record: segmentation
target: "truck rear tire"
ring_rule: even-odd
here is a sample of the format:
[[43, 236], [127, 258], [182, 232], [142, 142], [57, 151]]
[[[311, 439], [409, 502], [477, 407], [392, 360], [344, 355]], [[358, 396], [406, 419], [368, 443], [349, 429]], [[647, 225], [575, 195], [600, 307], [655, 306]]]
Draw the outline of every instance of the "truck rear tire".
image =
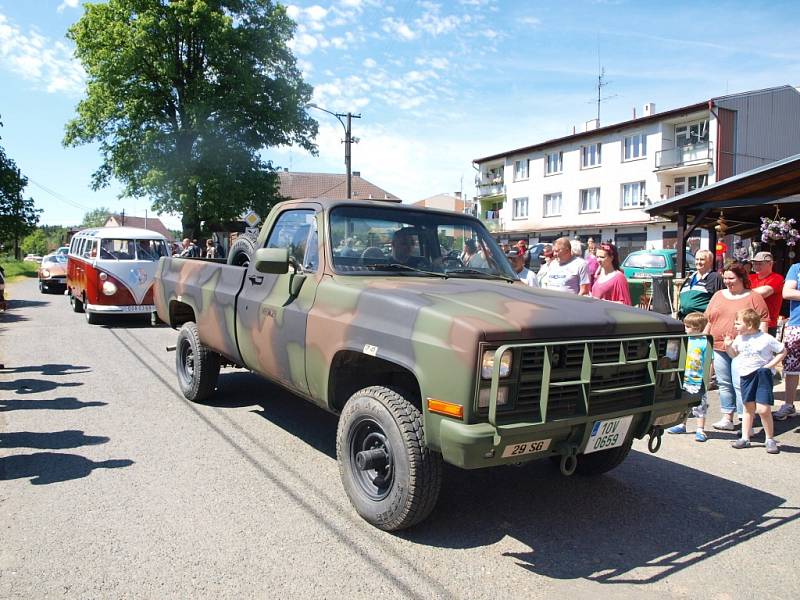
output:
[[179, 386], [184, 396], [192, 402], [200, 402], [208, 398], [215, 389], [220, 369], [219, 355], [200, 342], [198, 330], [195, 322], [186, 322], [179, 332], [176, 347], [176, 369], [178, 377]]
[[337, 459], [344, 488], [353, 506], [361, 517], [376, 527], [388, 531], [400, 530], [419, 523], [428, 516], [436, 504], [441, 486], [442, 470], [441, 456], [429, 450], [425, 445], [422, 416], [417, 408], [396, 391], [382, 386], [372, 386], [355, 393], [347, 402], [340, 417], [337, 434]]
[[633, 438], [632, 435], [622, 446], [585, 455], [578, 455], [577, 462], [576, 473], [585, 476], [593, 476], [605, 473], [619, 466], [625, 459], [631, 450]]
[[238, 236], [232, 245], [228, 254], [227, 261], [227, 265], [242, 266], [247, 267], [256, 249], [256, 237], [250, 234], [245, 233]]

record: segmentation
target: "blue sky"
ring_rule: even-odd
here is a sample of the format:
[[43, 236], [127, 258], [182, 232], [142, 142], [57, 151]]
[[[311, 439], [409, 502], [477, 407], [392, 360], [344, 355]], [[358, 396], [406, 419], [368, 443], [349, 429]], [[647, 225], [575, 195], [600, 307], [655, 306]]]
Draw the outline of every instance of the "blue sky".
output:
[[[410, 202], [440, 193], [474, 193], [474, 158], [562, 136], [594, 117], [598, 63], [605, 68], [606, 80], [600, 122], [605, 125], [629, 119], [645, 102], [654, 102], [658, 112], [725, 94], [786, 84], [800, 85], [800, 2], [640, 2], [620, 0], [572, 0], [564, 2], [493, 0], [415, 1], [335, 0], [285, 3], [298, 26], [292, 46], [306, 80], [315, 88], [314, 102], [332, 111], [362, 113], [353, 123], [353, 134], [361, 140], [353, 149], [353, 169], [372, 182]], [[87, 210], [103, 206], [144, 217], [148, 199], [119, 199], [119, 184], [95, 193], [89, 186], [91, 175], [101, 162], [97, 147], [62, 148], [63, 130], [83, 92], [84, 74], [64, 33], [84, 12], [78, 0], [0, 0], [0, 143], [31, 181], [25, 195], [33, 196], [46, 224], [77, 224]], [[296, 148], [266, 149], [263, 156], [293, 171], [344, 172], [341, 125], [327, 114], [311, 111], [320, 124], [318, 158]], [[180, 219], [164, 215], [167, 225], [177, 227]]]

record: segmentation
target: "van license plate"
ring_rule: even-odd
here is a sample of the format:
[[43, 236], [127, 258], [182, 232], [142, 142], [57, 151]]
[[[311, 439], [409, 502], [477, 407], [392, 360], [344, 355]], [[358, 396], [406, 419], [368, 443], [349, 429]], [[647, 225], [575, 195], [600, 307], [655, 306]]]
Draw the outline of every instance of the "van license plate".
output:
[[631, 415], [602, 421], [596, 421], [593, 426], [591, 434], [583, 453], [586, 454], [621, 446], [625, 441], [633, 416]]
[[546, 439], [510, 445], [505, 448], [502, 455], [503, 458], [519, 456], [546, 451], [549, 447], [551, 439]]

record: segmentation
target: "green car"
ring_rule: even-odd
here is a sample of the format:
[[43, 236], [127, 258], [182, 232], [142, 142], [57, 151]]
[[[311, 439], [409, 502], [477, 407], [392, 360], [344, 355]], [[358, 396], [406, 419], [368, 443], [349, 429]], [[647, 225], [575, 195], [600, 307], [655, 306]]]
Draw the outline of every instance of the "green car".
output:
[[[658, 250], [641, 250], [630, 253], [622, 263], [621, 267], [627, 279], [645, 279], [666, 274], [672, 275], [676, 272], [677, 264], [677, 251], [673, 249], [660, 249]], [[695, 270], [695, 259], [688, 251], [685, 256], [685, 263], [688, 270]]]

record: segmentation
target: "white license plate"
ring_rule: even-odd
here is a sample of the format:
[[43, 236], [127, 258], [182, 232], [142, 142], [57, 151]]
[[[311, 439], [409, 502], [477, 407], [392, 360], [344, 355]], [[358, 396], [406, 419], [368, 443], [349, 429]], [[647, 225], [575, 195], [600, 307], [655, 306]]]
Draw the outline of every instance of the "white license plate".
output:
[[625, 441], [633, 416], [630, 415], [609, 420], [597, 421], [594, 423], [590, 437], [583, 453], [586, 454], [621, 446]]
[[633, 274], [633, 278], [640, 278], [642, 279], [651, 277], [652, 275], [648, 273], [644, 272], [637, 272]]
[[123, 307], [123, 312], [130, 313], [136, 313], [153, 312], [156, 308], [152, 305], [130, 305]]
[[551, 439], [543, 439], [545, 440], [540, 440], [510, 445], [505, 448], [502, 455], [503, 458], [519, 456], [546, 451], [550, 445]]

